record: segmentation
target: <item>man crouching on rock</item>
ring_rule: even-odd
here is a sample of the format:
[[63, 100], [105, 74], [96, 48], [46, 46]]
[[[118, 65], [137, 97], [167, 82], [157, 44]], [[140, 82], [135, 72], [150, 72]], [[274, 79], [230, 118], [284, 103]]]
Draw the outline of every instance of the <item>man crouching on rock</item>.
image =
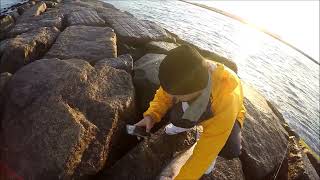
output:
[[180, 170], [180, 172], [174, 172], [169, 179], [183, 180], [190, 179], [198, 179], [204, 174], [209, 174], [214, 168], [215, 160], [218, 155], [227, 159], [235, 158], [239, 156], [241, 149], [241, 128], [243, 125], [245, 110], [243, 103], [243, 92], [241, 82], [235, 73], [220, 63], [208, 62], [201, 56], [197, 50], [187, 45], [183, 45], [170, 51], [161, 63], [159, 69], [160, 88], [156, 92], [155, 96], [148, 109], [144, 114], [144, 118], [135, 125], [145, 127], [148, 132], [166, 113], [168, 109], [171, 109], [169, 116], [170, 122], [165, 129], [166, 133], [170, 135], [179, 133], [187, 130], [197, 125], [203, 126], [203, 132], [196, 144], [193, 153]]

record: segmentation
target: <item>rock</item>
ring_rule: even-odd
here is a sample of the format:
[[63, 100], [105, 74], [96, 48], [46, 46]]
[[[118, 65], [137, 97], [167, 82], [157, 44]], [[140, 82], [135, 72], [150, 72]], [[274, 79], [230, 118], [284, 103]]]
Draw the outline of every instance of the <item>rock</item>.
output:
[[119, 19], [124, 18], [132, 18], [134, 17], [130, 15], [115, 8], [109, 8], [99, 7], [96, 9], [98, 13], [100, 16], [101, 17], [107, 22], [109, 22], [105, 19], [111, 19], [115, 18]]
[[156, 91], [159, 88], [160, 84], [158, 77], [159, 69], [160, 64], [165, 57], [167, 55], [161, 54], [147, 54], [135, 62], [134, 63], [134, 77], [133, 77], [137, 95], [137, 100], [138, 106], [140, 111], [143, 112], [149, 107], [149, 103], [153, 98]]
[[286, 137], [287, 133], [283, 128], [279, 119], [273, 112], [269, 106], [265, 98], [255, 90], [247, 85], [243, 83], [243, 90], [245, 98], [244, 103], [247, 110], [246, 118], [244, 124], [242, 132], [242, 152], [240, 157], [242, 164], [243, 170], [245, 175], [245, 179], [249, 180], [254, 179], [262, 179], [272, 174], [275, 169], [277, 169], [282, 161], [285, 154], [288, 141]]
[[1, 161], [5, 163], [25, 179], [80, 179], [85, 176], [96, 174], [112, 156], [118, 156], [116, 152], [112, 150], [111, 146], [120, 146], [127, 144], [127, 140], [114, 138], [124, 133], [126, 118], [131, 118], [134, 106], [134, 89], [130, 75], [124, 71], [119, 70], [103, 65], [93, 67], [85, 61], [76, 59], [65, 61], [57, 59], [42, 59], [26, 66], [16, 72], [7, 85], [8, 90], [6, 96], [2, 122], [1, 151]]
[[319, 156], [318, 156], [313, 152], [311, 152], [313, 151], [309, 149], [311, 148], [305, 145], [307, 144], [303, 143], [303, 145], [300, 140], [299, 145], [299, 146], [302, 150], [304, 154], [306, 154], [310, 162], [315, 169], [318, 175], [320, 176], [320, 161]]
[[107, 27], [98, 27], [84, 26], [81, 25], [77, 26], [71, 26], [66, 28], [60, 35], [49, 51], [45, 56], [47, 58], [72, 59], [70, 58], [80, 58], [89, 62], [94, 62], [106, 58], [112, 58], [117, 57], [116, 35], [111, 28]]
[[238, 68], [235, 62], [217, 54], [216, 53], [205, 50], [199, 49], [199, 51], [203, 57], [204, 56], [206, 59], [210, 60], [224, 64], [226, 66], [232, 70], [236, 73], [238, 72]]
[[47, 8], [45, 3], [44, 2], [40, 2], [38, 3], [25, 11], [23, 14], [23, 17], [26, 17], [24, 18], [29, 17], [38, 16], [42, 13], [45, 12], [46, 8]]
[[132, 57], [134, 62], [136, 61], [146, 54], [147, 54], [147, 53], [144, 47], [138, 46], [132, 46], [122, 43], [118, 41], [117, 47], [118, 55], [123, 54], [130, 54]]
[[0, 59], [1, 61], [1, 56], [2, 56], [4, 52], [7, 47], [9, 41], [12, 41], [10, 39], [6, 39], [1, 41], [0, 42]]
[[13, 75], [7, 72], [3, 73], [1, 73], [0, 76], [0, 95], [1, 95], [4, 93], [2, 92], [5, 86], [10, 79], [11, 79], [12, 76]]
[[11, 38], [26, 32], [37, 29], [43, 27], [55, 27], [59, 29], [59, 30], [63, 30], [64, 22], [63, 23], [64, 18], [64, 14], [56, 10], [49, 10], [47, 11], [41, 15], [37, 16], [32, 16], [22, 15], [22, 16], [17, 22], [15, 26], [8, 32], [6, 36]]
[[17, 10], [20, 16], [21, 15], [24, 13], [24, 12], [32, 7], [32, 4], [31, 4], [27, 2], [28, 3], [25, 3], [17, 8]]
[[290, 136], [292, 137], [289, 137], [289, 146], [287, 155], [288, 161], [287, 159], [288, 165], [288, 169], [287, 173], [288, 177], [289, 180], [301, 180], [299, 179], [308, 180], [316, 180], [320, 179], [315, 169], [314, 169], [307, 156], [302, 150], [299, 146], [294, 136]]
[[58, 29], [54, 27], [45, 27], [38, 29], [19, 35], [15, 38], [9, 40], [6, 45], [1, 58], [0, 67], [0, 72], [8, 72], [13, 73], [23, 66], [43, 56], [47, 50], [51, 47], [59, 33]]
[[77, 11], [71, 13], [68, 18], [68, 26], [77, 25], [95, 26], [103, 26], [105, 25], [105, 21], [100, 18], [95, 10], [87, 9], [83, 10]]
[[55, 8], [58, 4], [58, 3], [51, 1], [44, 1], [48, 9], [49, 8]]
[[41, 19], [39, 20], [35, 19], [31, 21], [17, 24], [16, 25], [12, 30], [7, 33], [7, 37], [13, 38], [14, 37], [23, 33], [24, 33], [44, 27], [55, 27], [60, 30], [64, 29], [62, 28], [63, 24], [62, 19], [61, 17], [51, 17], [53, 18], [49, 18]]
[[20, 16], [20, 15], [17, 10], [18, 9], [15, 9], [13, 10], [8, 14], [13, 17], [16, 22]]
[[113, 9], [115, 10], [116, 8], [111, 4], [98, 0], [93, 0], [87, 1], [89, 0], [84, 0], [82, 1], [74, 1], [73, 4], [79, 6], [95, 9], [105, 9], [103, 8]]
[[9, 15], [3, 15], [0, 19], [0, 33], [2, 34], [4, 33], [14, 26], [15, 21], [13, 17]]
[[117, 179], [142, 179], [140, 180], [156, 179], [159, 175], [164, 167], [178, 154], [185, 151], [191, 147], [195, 142], [195, 137], [196, 131], [194, 129], [189, 132], [185, 132], [174, 135], [167, 135], [162, 128], [149, 138], [145, 140], [139, 144], [126, 155], [118, 161], [115, 165], [108, 169], [103, 172], [101, 179], [106, 179], [110, 180]]
[[169, 51], [177, 47], [178, 47], [178, 45], [174, 43], [165, 42], [159, 41], [153, 41], [146, 44], [146, 50], [151, 53], [167, 54], [168, 52]]
[[243, 174], [241, 162], [239, 158], [238, 158], [231, 160], [227, 160], [223, 158], [219, 157], [218, 157], [216, 161], [215, 169], [209, 174], [208, 175], [204, 175], [200, 180], [245, 180], [244, 174]]
[[[144, 20], [139, 20], [123, 12], [118, 11], [117, 13], [113, 14], [104, 9], [105, 10], [100, 10], [99, 14], [115, 31], [119, 37], [122, 42], [128, 44], [142, 44], [146, 43], [150, 41], [172, 41], [171, 37], [164, 29], [153, 22]], [[117, 10], [112, 10], [113, 12]]]
[[130, 74], [132, 74], [133, 70], [133, 60], [130, 54], [124, 54], [126, 55], [121, 55], [116, 58], [108, 58], [101, 60], [96, 63], [96, 66], [98, 63], [98, 65], [102, 64], [113, 67], [117, 69], [121, 69], [124, 70]]
[[51, 2], [60, 3], [63, 1], [61, 0], [50, 0]]

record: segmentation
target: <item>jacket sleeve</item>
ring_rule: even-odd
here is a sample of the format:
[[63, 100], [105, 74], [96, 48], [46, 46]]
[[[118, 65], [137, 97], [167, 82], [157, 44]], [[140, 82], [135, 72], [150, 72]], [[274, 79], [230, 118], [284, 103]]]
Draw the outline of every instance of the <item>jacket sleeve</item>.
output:
[[217, 108], [212, 108], [215, 115], [214, 117], [205, 121], [201, 124], [203, 127], [203, 133], [200, 138], [196, 145], [192, 155], [181, 169], [178, 175], [175, 179], [178, 180], [191, 180], [199, 179], [204, 173], [212, 162], [217, 156], [225, 144], [230, 134], [234, 124], [241, 105], [238, 95], [235, 93], [230, 92], [230, 93], [222, 95], [219, 99], [217, 99], [219, 103], [216, 103]]
[[148, 115], [149, 116], [155, 121], [157, 122], [161, 121], [161, 118], [166, 114], [167, 110], [171, 107], [173, 103], [172, 101], [172, 97], [170, 96], [160, 87], [156, 92], [156, 93], [153, 100], [150, 103], [148, 110], [144, 113], [143, 114], [144, 117]]

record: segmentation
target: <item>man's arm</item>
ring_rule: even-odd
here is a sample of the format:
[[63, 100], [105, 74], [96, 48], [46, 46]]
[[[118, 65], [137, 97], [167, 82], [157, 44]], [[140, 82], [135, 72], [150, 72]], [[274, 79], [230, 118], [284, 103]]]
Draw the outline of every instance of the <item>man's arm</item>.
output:
[[151, 101], [148, 109], [143, 115], [144, 117], [149, 116], [154, 120], [154, 121], [159, 122], [164, 115], [166, 114], [167, 110], [171, 107], [173, 103], [172, 101], [172, 97], [170, 96], [160, 87], [156, 92], [156, 93], [153, 100]]
[[204, 131], [199, 140], [196, 146], [192, 155], [181, 169], [178, 175], [174, 180], [190, 180], [199, 179], [204, 173], [207, 169], [211, 163], [217, 156], [225, 144], [231, 132], [236, 119], [239, 112], [240, 106], [240, 101], [238, 95], [232, 92], [221, 96], [218, 100], [217, 107], [214, 108], [214, 117], [205, 121], [201, 124], [203, 127]]

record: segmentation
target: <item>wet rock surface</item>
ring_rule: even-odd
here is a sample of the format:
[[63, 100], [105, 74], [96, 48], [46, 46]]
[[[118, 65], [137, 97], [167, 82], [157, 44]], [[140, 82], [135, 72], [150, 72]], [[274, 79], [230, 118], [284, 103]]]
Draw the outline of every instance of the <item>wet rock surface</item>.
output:
[[23, 66], [37, 59], [42, 57], [51, 46], [60, 32], [57, 28], [53, 27], [49, 28], [50, 27], [43, 27], [20, 35], [7, 41], [4, 45], [4, 49], [2, 53], [0, 65], [0, 72], [9, 72], [13, 73]]
[[91, 62], [99, 60], [106, 58], [112, 58], [117, 57], [116, 35], [111, 28], [107, 27], [96, 27], [79, 25], [77, 26], [70, 26], [65, 29], [60, 35], [49, 51], [45, 56], [45, 58], [57, 58], [61, 59], [80, 58]]
[[113, 156], [110, 152], [110, 144], [127, 143], [123, 141], [114, 141], [120, 127], [124, 128], [125, 123], [123, 117], [132, 116], [134, 90], [130, 75], [125, 72], [103, 65], [93, 67], [85, 61], [76, 59], [65, 61], [57, 59], [43, 59], [26, 66], [14, 74], [8, 85], [9, 90], [6, 95], [2, 122], [1, 137], [5, 141], [1, 141], [2, 152], [0, 157], [19, 174], [28, 179], [32, 177], [36, 179], [78, 178], [90, 174], [95, 174], [102, 168], [109, 156]]

